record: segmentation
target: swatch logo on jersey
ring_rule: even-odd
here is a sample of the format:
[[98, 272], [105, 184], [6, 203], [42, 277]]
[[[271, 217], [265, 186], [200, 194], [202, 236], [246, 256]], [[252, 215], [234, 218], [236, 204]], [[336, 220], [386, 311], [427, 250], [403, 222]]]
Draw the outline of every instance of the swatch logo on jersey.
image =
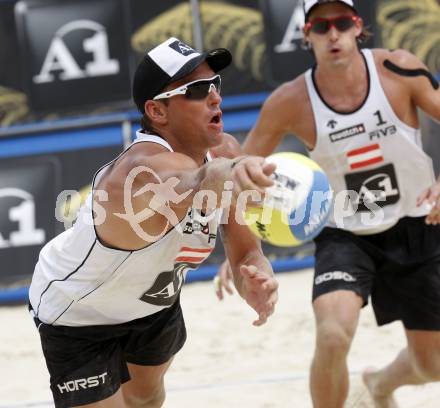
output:
[[365, 133], [366, 132], [364, 124], [359, 124], [352, 127], [340, 130], [339, 131], [330, 133], [329, 136], [332, 143], [336, 142]]

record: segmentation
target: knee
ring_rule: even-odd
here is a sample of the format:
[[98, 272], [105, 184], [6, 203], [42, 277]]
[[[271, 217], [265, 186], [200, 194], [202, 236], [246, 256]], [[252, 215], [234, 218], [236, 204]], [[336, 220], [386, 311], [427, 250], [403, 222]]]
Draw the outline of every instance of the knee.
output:
[[132, 394], [124, 395], [124, 397], [127, 408], [161, 408], [165, 400], [166, 395], [163, 383], [155, 387], [151, 387], [145, 388], [141, 394]]
[[324, 321], [317, 326], [317, 342], [316, 340], [317, 351], [321, 353], [328, 358], [337, 357], [343, 357], [347, 355], [349, 351], [354, 333], [354, 331], [335, 321]]
[[427, 350], [415, 351], [413, 350], [411, 353], [412, 361], [416, 371], [420, 377], [424, 379], [427, 382], [436, 381], [440, 381], [440, 351]]

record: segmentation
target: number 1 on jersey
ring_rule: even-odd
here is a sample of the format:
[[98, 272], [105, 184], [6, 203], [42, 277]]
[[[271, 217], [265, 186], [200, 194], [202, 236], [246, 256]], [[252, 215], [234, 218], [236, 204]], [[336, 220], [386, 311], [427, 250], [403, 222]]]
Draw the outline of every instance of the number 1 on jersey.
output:
[[373, 114], [376, 116], [377, 116], [379, 122], [378, 122], [376, 126], [381, 126], [386, 124], [387, 122], [383, 120], [382, 115], [380, 110], [377, 111]]

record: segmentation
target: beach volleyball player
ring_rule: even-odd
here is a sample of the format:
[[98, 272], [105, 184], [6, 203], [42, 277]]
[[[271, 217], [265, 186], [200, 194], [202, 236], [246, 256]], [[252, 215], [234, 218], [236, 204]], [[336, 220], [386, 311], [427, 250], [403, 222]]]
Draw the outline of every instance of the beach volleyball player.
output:
[[[310, 373], [310, 387], [314, 408], [341, 408], [348, 394], [349, 380], [347, 365], [347, 356], [356, 329], [361, 308], [366, 305], [370, 296], [378, 324], [382, 325], [397, 320], [403, 321], [408, 346], [401, 351], [392, 363], [381, 369], [369, 369], [364, 372], [364, 379], [377, 408], [396, 407], [392, 391], [405, 384], [421, 384], [440, 379], [440, 181], [435, 181], [431, 160], [422, 150], [417, 108], [440, 121], [440, 85], [417, 57], [403, 50], [368, 49], [360, 50], [358, 44], [367, 34], [352, 0], [334, 1], [306, 0], [304, 4], [306, 19], [304, 30], [305, 40], [316, 58], [316, 66], [297, 78], [278, 87], [264, 103], [257, 122], [242, 146], [247, 154], [269, 156], [288, 132], [300, 138], [310, 151], [310, 156], [326, 171], [335, 194], [334, 213], [328, 225], [316, 239], [316, 262], [313, 286], [313, 305], [316, 321], [316, 346]], [[227, 268], [221, 269], [220, 283], [227, 284]]]
[[[201, 54], [176, 38], [170, 38], [147, 53], [138, 65], [133, 84], [134, 101], [142, 114], [142, 128], [133, 144], [95, 175], [93, 188], [73, 227], [53, 239], [41, 251], [30, 289], [30, 306], [41, 337], [42, 346], [50, 376], [51, 387], [56, 407], [159, 408], [165, 398], [163, 377], [173, 358], [186, 341], [186, 331], [179, 300], [180, 291], [187, 272], [196, 268], [209, 256], [215, 245], [220, 213], [220, 201], [227, 184], [233, 200], [244, 190], [255, 190], [261, 193], [274, 182], [269, 177], [276, 167], [259, 157], [221, 158], [211, 159], [209, 149], [222, 150], [221, 145], [230, 141], [223, 132], [220, 104], [221, 79], [218, 72], [230, 64], [231, 54], [224, 48]], [[273, 311], [277, 296], [277, 285], [269, 261], [263, 256], [259, 243], [246, 226], [238, 223], [231, 208], [229, 220], [224, 226], [224, 247], [233, 268], [237, 290], [258, 315], [254, 325], [264, 324]], [[194, 205], [198, 191], [215, 198], [204, 205]]]

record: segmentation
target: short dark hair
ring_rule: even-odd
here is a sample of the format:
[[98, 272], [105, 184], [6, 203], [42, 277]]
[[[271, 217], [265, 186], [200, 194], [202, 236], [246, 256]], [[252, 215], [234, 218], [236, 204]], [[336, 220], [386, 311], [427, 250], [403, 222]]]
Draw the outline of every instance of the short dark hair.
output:
[[150, 118], [144, 113], [141, 118], [140, 122], [142, 130], [143, 131], [146, 133], [155, 133], [154, 129], [151, 122]]
[[369, 27], [365, 26], [364, 26], [361, 33], [357, 38], [357, 41], [361, 44], [366, 42], [374, 36], [373, 32], [369, 30]]

